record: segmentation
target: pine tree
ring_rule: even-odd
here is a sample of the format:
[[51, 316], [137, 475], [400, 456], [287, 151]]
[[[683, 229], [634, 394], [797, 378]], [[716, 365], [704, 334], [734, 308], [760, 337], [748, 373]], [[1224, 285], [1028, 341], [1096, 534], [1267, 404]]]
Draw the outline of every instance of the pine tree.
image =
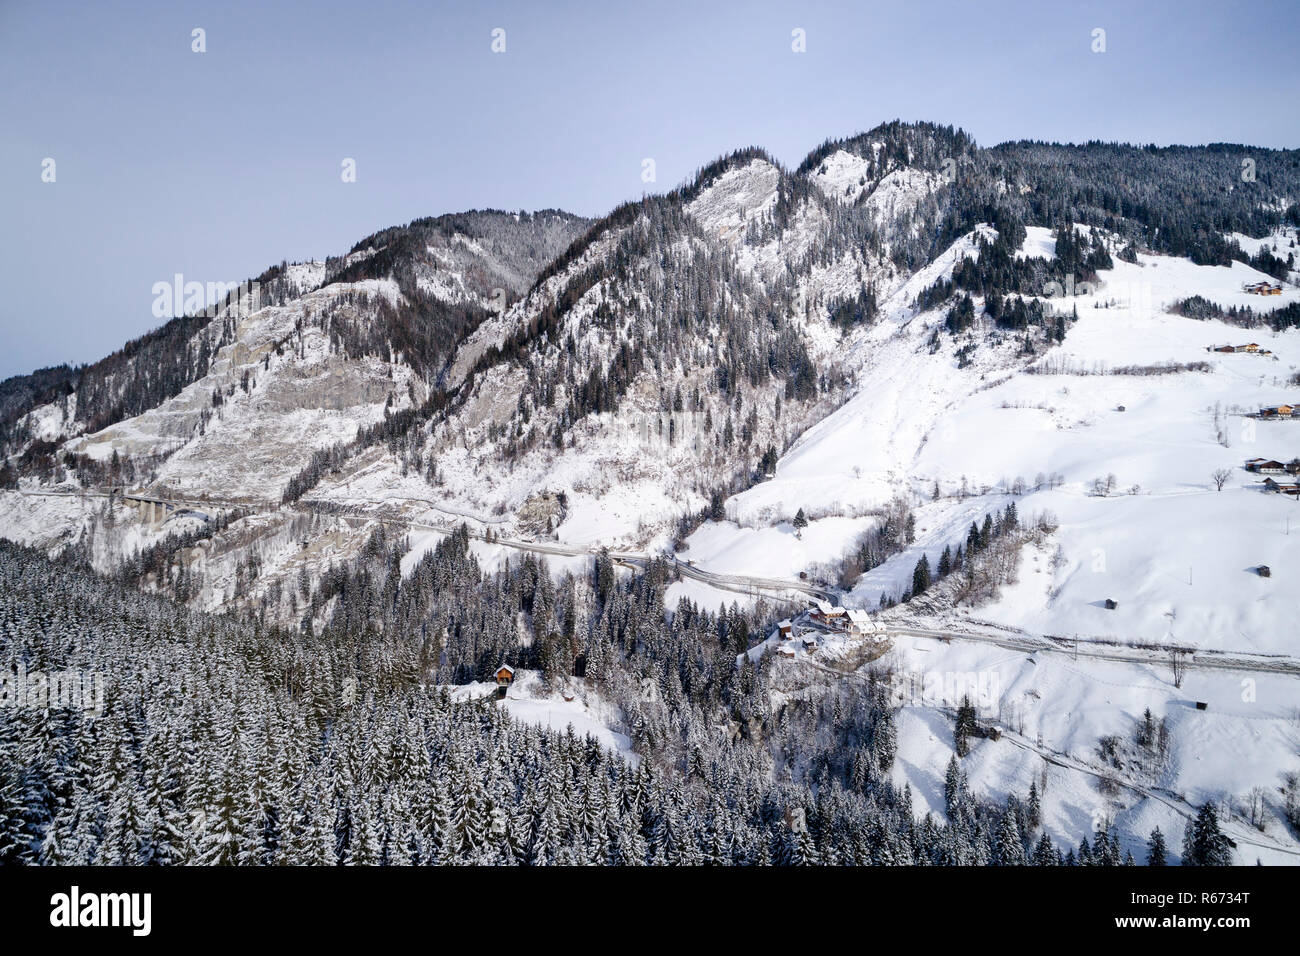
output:
[[1183, 852], [1182, 864], [1186, 866], [1228, 866], [1232, 864], [1232, 853], [1230, 841], [1221, 831], [1217, 817], [1217, 810], [1212, 802], [1207, 802], [1199, 808], [1196, 818], [1184, 831]]
[[955, 756], [950, 758], [946, 769], [944, 793], [945, 799], [945, 811], [951, 820], [956, 817], [958, 808], [964, 798], [965, 785], [964, 776]]
[[1167, 852], [1165, 838], [1158, 825], [1152, 831], [1148, 841], [1146, 866], [1167, 866]]
[[1037, 829], [1041, 823], [1042, 817], [1041, 800], [1038, 790], [1036, 781], [1031, 781], [1026, 808], [1026, 824], [1029, 830]]
[[930, 587], [930, 569], [927, 556], [923, 553], [914, 568], [912, 579], [912, 592], [914, 596], [921, 594]]
[[1059, 856], [1048, 834], [1043, 833], [1035, 847], [1032, 859], [1033, 866], [1052, 866], [1060, 864]]
[[954, 739], [957, 755], [963, 757], [969, 752], [969, 738], [974, 735], [978, 727], [975, 709], [968, 697], [963, 697], [963, 702], [958, 706], [955, 722]]
[[999, 825], [994, 860], [995, 865], [1008, 866], [1026, 866], [1026, 857], [1020, 831], [1014, 814], [1009, 808], [1002, 815]]

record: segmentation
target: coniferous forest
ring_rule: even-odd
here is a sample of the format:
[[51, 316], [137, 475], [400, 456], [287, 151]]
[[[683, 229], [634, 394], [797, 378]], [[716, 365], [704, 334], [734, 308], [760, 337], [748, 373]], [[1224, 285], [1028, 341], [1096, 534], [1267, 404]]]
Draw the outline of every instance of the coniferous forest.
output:
[[[104, 711], [96, 717], [75, 709], [0, 708], [0, 862], [10, 864], [312, 864], [1117, 865], [1134, 862], [1109, 826], [1060, 848], [1043, 832], [1038, 788], [995, 806], [971, 791], [956, 757], [949, 765], [944, 793], [948, 821], [914, 816], [909, 789], [896, 789], [887, 778], [898, 744], [885, 680], [836, 685], [774, 713], [758, 702], [766, 692], [764, 668], [735, 662], [756, 623], [739, 610], [705, 614], [684, 601], [669, 618], [661, 611], [667, 568], [621, 578], [603, 555], [582, 578], [567, 576], [555, 587], [544, 563], [528, 560], [491, 575], [478, 569], [464, 533], [449, 536], [404, 578], [397, 568], [404, 544], [378, 533], [359, 567], [336, 574], [327, 587], [339, 610], [324, 631], [272, 629], [251, 619], [204, 615], [66, 561], [57, 563], [15, 545], [0, 543], [0, 655], [8, 667], [51, 673], [74, 669], [104, 674]], [[626, 710], [637, 760], [610, 753], [594, 740], [520, 724], [490, 701], [456, 699], [439, 683], [480, 678], [506, 655], [550, 675], [577, 672]], [[1210, 806], [1187, 831], [1184, 859], [1214, 865], [1231, 856]], [[975, 725], [973, 711], [962, 707], [953, 730], [959, 746]], [[1156, 832], [1147, 863], [1164, 863], [1164, 835]]]

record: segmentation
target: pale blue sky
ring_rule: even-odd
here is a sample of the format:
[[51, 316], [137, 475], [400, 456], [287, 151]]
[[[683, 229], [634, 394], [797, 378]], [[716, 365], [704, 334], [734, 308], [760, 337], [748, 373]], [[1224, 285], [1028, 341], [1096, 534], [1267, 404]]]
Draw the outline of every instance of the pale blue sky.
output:
[[[714, 157], [743, 145], [761, 145], [792, 167], [826, 137], [848, 135], [892, 118], [953, 123], [985, 145], [1018, 138], [1300, 147], [1300, 63], [1295, 3], [951, 3], [465, 2], [85, 2], [0, 0], [0, 377], [51, 364], [95, 360], [154, 325], [152, 285], [179, 272], [196, 281], [239, 281], [276, 262], [338, 254], [375, 229], [423, 216], [477, 207], [560, 208], [595, 216], [642, 192], [641, 160], [656, 159], [659, 190], [671, 188]], [[1093, 28], [1107, 29], [1107, 53], [1090, 52]], [[343, 158], [357, 160], [357, 183], [340, 182]], [[194, 27], [206, 29], [207, 53], [190, 52]], [[806, 30], [807, 53], [791, 52], [791, 30]], [[56, 159], [57, 182], [41, 183], [43, 158]], [[490, 52], [494, 27], [506, 29], [506, 53]]]

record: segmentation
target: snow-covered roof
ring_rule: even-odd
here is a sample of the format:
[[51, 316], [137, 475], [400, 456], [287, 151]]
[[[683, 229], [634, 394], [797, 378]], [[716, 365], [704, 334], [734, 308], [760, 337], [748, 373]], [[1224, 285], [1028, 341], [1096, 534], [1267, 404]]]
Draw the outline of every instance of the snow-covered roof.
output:
[[828, 614], [832, 612], [833, 606], [827, 601], [820, 599], [814, 599], [813, 602], [815, 608], [823, 614]]
[[510, 666], [506, 664], [502, 663], [493, 673], [498, 673], [503, 670], [504, 670], [512, 674], [514, 673], [514, 669]]
[[858, 624], [864, 624], [869, 622], [870, 616], [866, 610], [854, 608], [847, 610], [847, 614], [851, 622]]
[[790, 619], [785, 619], [777, 623], [778, 628], [785, 628], [792, 627], [792, 623]]

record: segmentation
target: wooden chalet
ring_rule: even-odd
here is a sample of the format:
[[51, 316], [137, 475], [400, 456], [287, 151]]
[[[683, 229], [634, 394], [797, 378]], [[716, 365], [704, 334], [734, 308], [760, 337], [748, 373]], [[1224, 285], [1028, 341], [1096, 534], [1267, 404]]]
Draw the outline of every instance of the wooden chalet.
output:
[[1296, 496], [1300, 496], [1300, 483], [1291, 482], [1285, 483], [1276, 481], [1272, 478], [1266, 478], [1263, 483], [1263, 488], [1265, 492], [1278, 493]]
[[498, 667], [494, 673], [494, 677], [497, 684], [501, 686], [507, 686], [513, 682], [514, 669], [508, 665], [503, 663]]

